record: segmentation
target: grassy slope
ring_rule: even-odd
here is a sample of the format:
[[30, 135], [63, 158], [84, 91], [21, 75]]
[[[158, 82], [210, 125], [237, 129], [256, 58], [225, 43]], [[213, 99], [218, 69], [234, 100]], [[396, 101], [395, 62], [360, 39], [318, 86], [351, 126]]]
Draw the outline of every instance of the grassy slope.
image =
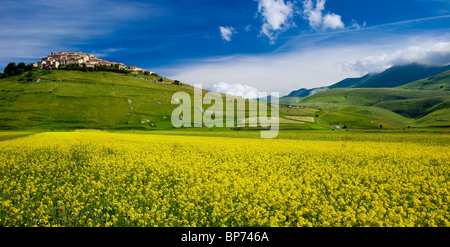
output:
[[385, 101], [374, 105], [381, 108], [388, 109], [394, 112], [407, 117], [414, 118], [418, 118], [426, 115], [436, 110], [443, 109], [450, 107], [450, 96], [440, 96], [436, 97], [433, 97], [414, 99], [397, 100]]
[[444, 96], [450, 96], [450, 92], [430, 90], [406, 90], [394, 88], [356, 88], [358, 89], [350, 88], [341, 88], [330, 90], [314, 95], [303, 100], [302, 103], [308, 103], [312, 104], [317, 103], [338, 104], [370, 106], [386, 101], [393, 100], [397, 100], [416, 99], [433, 97]]
[[[94, 129], [163, 129], [172, 128], [171, 117], [173, 110], [179, 106], [170, 103], [173, 93], [182, 91], [187, 92], [191, 97], [192, 105], [194, 88], [188, 85], [173, 85], [171, 80], [167, 79], [162, 83], [156, 81], [161, 77], [153, 75], [128, 75], [110, 72], [88, 72], [56, 70], [52, 71], [39, 70], [34, 72], [33, 79], [40, 79], [29, 84], [29, 77], [17, 76], [0, 80], [0, 129], [83, 129], [87, 128]], [[282, 123], [282, 127], [292, 127], [304, 129], [311, 129], [316, 125], [312, 124], [306, 125], [299, 120], [298, 124]], [[199, 112], [199, 109], [191, 108], [192, 120], [194, 119], [194, 112]], [[245, 116], [249, 118], [250, 112], [247, 102]], [[203, 104], [203, 109], [208, 109], [212, 104]], [[226, 95], [222, 95], [223, 100], [228, 99]], [[226, 106], [224, 101], [219, 105]], [[238, 111], [235, 109], [235, 117]], [[287, 120], [281, 118], [281, 122]], [[204, 90], [204, 94], [208, 91]]]
[[[170, 117], [174, 107], [170, 102], [172, 94], [179, 91], [185, 91], [192, 94], [193, 87], [185, 85], [179, 86], [171, 85], [171, 80], [165, 79], [166, 83], [155, 82], [159, 77], [151, 75], [130, 75], [108, 72], [97, 72], [63, 71], [57, 70], [47, 74], [39, 75], [40, 81], [27, 84], [24, 80], [20, 81], [18, 76], [0, 80], [0, 124], [2, 128], [15, 128], [19, 129], [34, 128], [130, 128], [149, 128], [152, 123], [157, 127], [163, 128], [171, 126]], [[148, 124], [140, 122], [144, 120], [149, 120]]]
[[435, 90], [450, 91], [450, 70], [449, 70], [440, 74], [430, 77], [413, 82], [401, 86], [398, 88], [404, 89], [408, 89], [429, 90]]
[[417, 118], [416, 125], [418, 127], [440, 127], [442, 126], [449, 127], [450, 119], [450, 108], [445, 108], [447, 109], [442, 109], [434, 111], [427, 115], [418, 119]]
[[[450, 121], [446, 121], [445, 115], [440, 117], [431, 117], [419, 124], [420, 117], [424, 117], [440, 109], [447, 109], [449, 106], [450, 92], [446, 91], [428, 90], [407, 90], [395, 88], [365, 89], [335, 89], [311, 96], [298, 103], [298, 105], [322, 110], [315, 115], [319, 115], [318, 122], [327, 125], [339, 124], [351, 128], [363, 129], [372, 128], [377, 128], [381, 125], [385, 128], [391, 129], [402, 128], [409, 126], [425, 127], [430, 126], [450, 126]], [[439, 118], [439, 122], [432, 120]], [[411, 119], [416, 118], [417, 122]]]

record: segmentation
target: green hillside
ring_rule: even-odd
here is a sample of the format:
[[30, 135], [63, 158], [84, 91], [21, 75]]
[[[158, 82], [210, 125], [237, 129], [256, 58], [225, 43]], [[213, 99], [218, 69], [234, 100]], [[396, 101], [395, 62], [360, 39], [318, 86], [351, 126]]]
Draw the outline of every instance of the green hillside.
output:
[[2, 129], [57, 128], [140, 128], [144, 129], [151, 128], [166, 128], [171, 126], [170, 117], [174, 107], [170, 102], [172, 94], [181, 90], [192, 94], [193, 88], [187, 85], [173, 85], [173, 81], [165, 78], [160, 83], [161, 77], [157, 75], [138, 75], [109, 72], [89, 72], [62, 70], [47, 71], [43, 70], [36, 70], [31, 77], [27, 75], [15, 76], [0, 80], [0, 124]]
[[407, 90], [395, 88], [341, 88], [329, 90], [306, 98], [300, 103], [316, 104], [314, 103], [321, 104], [325, 103], [328, 104], [341, 104], [350, 105], [371, 106], [385, 101], [396, 100], [416, 99], [443, 96], [450, 96], [450, 92], [430, 90]]
[[[139, 129], [148, 130], [173, 128], [170, 115], [177, 106], [171, 104], [172, 94], [183, 91], [193, 96], [194, 88], [185, 84], [176, 85], [175, 81], [155, 75], [129, 74], [101, 71], [90, 72], [67, 70], [34, 70], [18, 75], [0, 79], [0, 129]], [[339, 128], [358, 129], [402, 129], [408, 127], [450, 127], [450, 119], [448, 110], [450, 106], [450, 92], [440, 88], [436, 90], [409, 90], [402, 88], [338, 88], [320, 92], [305, 98], [296, 97], [280, 99], [280, 102], [288, 105], [280, 107], [280, 129], [298, 129], [305, 130]], [[433, 82], [425, 85], [433, 89], [442, 84], [446, 88], [446, 72], [425, 80]], [[418, 82], [403, 86], [414, 87], [425, 84]], [[250, 114], [248, 104], [245, 113], [247, 123]], [[211, 106], [203, 104], [203, 110]], [[192, 114], [200, 109], [192, 108]]]
[[[18, 75], [0, 79], [0, 129], [124, 129], [139, 129], [148, 130], [173, 128], [171, 117], [173, 110], [179, 106], [171, 103], [171, 97], [178, 92], [187, 92], [191, 97], [191, 104], [193, 104], [194, 87], [155, 75], [130, 74], [101, 71], [47, 70], [34, 70]], [[306, 129], [323, 128], [312, 123], [307, 125], [304, 121], [280, 118], [280, 126]], [[213, 99], [212, 104], [203, 104], [202, 109], [191, 106], [191, 120], [193, 124], [195, 112], [203, 111], [215, 103]], [[249, 104], [247, 99], [244, 114], [247, 120], [252, 114], [259, 114], [249, 110]], [[210, 116], [214, 119], [221, 119], [226, 127], [226, 118]], [[217, 103], [225, 109], [225, 101]], [[229, 99], [230, 96], [222, 95], [223, 100]], [[234, 108], [234, 116], [237, 116], [237, 108]], [[236, 118], [233, 127], [238, 123]], [[209, 91], [203, 89], [203, 94]], [[263, 101], [259, 104], [268, 104]]]
[[415, 126], [420, 127], [439, 127], [443, 126], [450, 127], [449, 125], [450, 121], [450, 107], [447, 108], [434, 111], [427, 115], [416, 120]]
[[416, 118], [424, 116], [436, 110], [444, 109], [450, 107], [450, 96], [441, 96], [437, 97], [431, 97], [414, 99], [396, 100], [385, 101], [374, 105], [374, 106], [390, 110], [401, 115], [412, 118]]
[[444, 72], [427, 78], [416, 81], [401, 86], [398, 88], [407, 89], [428, 90], [437, 90], [450, 91], [450, 70], [448, 70]]
[[341, 88], [330, 90], [305, 98], [296, 105], [320, 110], [316, 115], [318, 123], [325, 125], [338, 125], [342, 127], [360, 129], [381, 128], [393, 129], [404, 128], [408, 126], [419, 127], [445, 127], [450, 126], [450, 122], [444, 111], [439, 115], [433, 115], [434, 112], [444, 110], [450, 108], [450, 91], [428, 90], [409, 90], [394, 88]]

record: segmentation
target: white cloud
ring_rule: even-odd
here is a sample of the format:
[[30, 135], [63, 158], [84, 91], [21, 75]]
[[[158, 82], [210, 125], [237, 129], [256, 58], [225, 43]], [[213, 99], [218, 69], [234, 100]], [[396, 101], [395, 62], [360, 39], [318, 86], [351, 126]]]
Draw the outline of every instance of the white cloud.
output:
[[258, 12], [263, 18], [264, 22], [262, 26], [261, 33], [267, 36], [271, 40], [272, 44], [278, 35], [278, 33], [286, 30], [293, 26], [294, 5], [290, 2], [284, 2], [284, 0], [258, 0]]
[[232, 27], [221, 27], [223, 26], [219, 27], [221, 35], [224, 40], [229, 42], [230, 40], [231, 42], [231, 36], [235, 33], [236, 33], [235, 29]]
[[323, 28], [328, 29], [335, 29], [344, 28], [344, 24], [341, 20], [341, 16], [334, 14], [326, 14], [323, 20]]
[[310, 26], [314, 29], [337, 29], [344, 28], [345, 26], [341, 19], [341, 16], [333, 13], [324, 14], [326, 0], [303, 0], [303, 15], [304, 19], [308, 20]]
[[[350, 49], [343, 49], [336, 47], [331, 48], [309, 49], [286, 53], [277, 53], [261, 55], [236, 55], [222, 59], [199, 61], [190, 63], [168, 70], [157, 69], [159, 74], [163, 74], [170, 78], [177, 78], [182, 81], [189, 84], [200, 83], [213, 91], [225, 92], [227, 90], [241, 92], [246, 92], [249, 90], [240, 89], [238, 84], [252, 86], [263, 92], [271, 93], [278, 92], [283, 95], [300, 88], [311, 88], [319, 86], [329, 85], [345, 78], [358, 75], [354, 72], [343, 71], [340, 67], [336, 67], [335, 63], [344, 57], [351, 59], [354, 53], [349, 52]], [[224, 81], [230, 84], [235, 85], [233, 87], [222, 84], [213, 86], [216, 81]]]
[[388, 53], [383, 53], [379, 55], [373, 55], [362, 58], [354, 62], [348, 62], [340, 63], [340, 65], [344, 71], [356, 71], [362, 73], [376, 73], [381, 72], [395, 65], [404, 65], [414, 63], [418, 63], [426, 65], [446, 65], [450, 64], [450, 42], [427, 43], [418, 45], [410, 46], [405, 49], [398, 50]]
[[248, 85], [244, 85], [239, 83], [232, 84], [224, 82], [219, 82], [211, 85], [208, 89], [209, 90], [215, 92], [227, 94], [235, 96], [239, 96], [245, 98], [254, 99], [258, 97], [260, 91], [255, 87], [253, 86]]
[[[328, 86], [346, 78], [363, 76], [362, 75], [377, 68], [382, 69], [387, 65], [397, 63], [403, 60], [392, 57], [402, 57], [404, 61], [413, 61], [431, 64], [432, 63], [445, 64], [450, 62], [449, 53], [450, 34], [448, 24], [449, 17], [435, 17], [374, 26], [358, 29], [354, 27], [332, 32], [322, 32], [308, 33], [292, 37], [283, 45], [273, 52], [262, 54], [238, 54], [221, 57], [208, 57], [203, 59], [182, 61], [169, 67], [151, 69], [168, 78], [175, 78], [189, 84], [202, 83], [206, 89], [215, 82], [224, 81], [231, 84], [239, 84], [252, 86], [264, 92], [279, 92], [282, 96], [301, 88], [310, 88]], [[439, 29], [433, 30], [422, 28], [428, 26], [434, 27], [443, 26]]]
[[[336, 33], [332, 34], [323, 33], [296, 39], [291, 43], [292, 47], [268, 54], [258, 54], [238, 55], [193, 61], [166, 70], [162, 69], [155, 69], [159, 73], [171, 78], [176, 78], [188, 84], [201, 83], [207, 88], [212, 88], [213, 82], [224, 81], [230, 84], [238, 84], [252, 86], [263, 92], [279, 92], [282, 96], [301, 88], [310, 88], [328, 86], [346, 78], [358, 77], [370, 72], [386, 69], [391, 65], [412, 62], [441, 65], [450, 63], [450, 35], [434, 36], [425, 41], [422, 34], [418, 33], [415, 37], [395, 37], [390, 36], [380, 37], [380, 32], [371, 29], [351, 30], [346, 31], [340, 35]], [[336, 40], [331, 44], [327, 45], [316, 42], [318, 38], [323, 38], [329, 36], [328, 40]], [[224, 92], [232, 86], [214, 85], [214, 91]], [[342, 37], [349, 40], [349, 44], [341, 41]], [[368, 37], [371, 43], [365, 42]], [[309, 40], [315, 41], [308, 45]], [[411, 47], [406, 49], [401, 47]]]
[[322, 12], [325, 8], [324, 9], [325, 1], [327, 0], [317, 0], [315, 6], [312, 0], [304, 0], [303, 3], [304, 11], [303, 9], [304, 18], [308, 20], [311, 27], [317, 29], [322, 25], [323, 18], [323, 14]]
[[366, 21], [365, 23], [364, 21], [362, 25], [357, 22], [356, 20], [352, 20], [351, 28], [358, 29], [358, 30], [365, 27], [367, 25]]

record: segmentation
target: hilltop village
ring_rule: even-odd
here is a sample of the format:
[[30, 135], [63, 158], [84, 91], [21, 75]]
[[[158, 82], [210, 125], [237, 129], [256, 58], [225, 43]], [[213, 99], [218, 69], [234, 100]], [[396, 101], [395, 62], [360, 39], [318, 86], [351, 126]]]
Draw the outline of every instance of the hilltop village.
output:
[[144, 70], [144, 69], [134, 66], [127, 66], [122, 63], [111, 62], [100, 59], [91, 54], [87, 54], [82, 52], [61, 52], [57, 53], [53, 52], [51, 54], [44, 58], [35, 65], [37, 68], [46, 69], [56, 69], [71, 65], [72, 64], [76, 64], [80, 66], [91, 67], [91, 68], [95, 67], [100, 66], [114, 67], [121, 70], [127, 70], [133, 73], [143, 73], [147, 72], [151, 74], [154, 72]]

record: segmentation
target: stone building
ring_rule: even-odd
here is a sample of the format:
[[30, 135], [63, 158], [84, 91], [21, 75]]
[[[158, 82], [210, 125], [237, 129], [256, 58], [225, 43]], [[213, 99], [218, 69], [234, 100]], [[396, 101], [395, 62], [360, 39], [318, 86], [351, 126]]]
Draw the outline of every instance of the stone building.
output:
[[86, 67], [93, 67], [101, 65], [110, 66], [116, 66], [120, 69], [125, 69], [128, 67], [124, 65], [126, 64], [106, 61], [98, 58], [93, 55], [80, 52], [61, 52], [57, 53], [53, 52], [52, 53], [37, 63], [37, 68], [43, 68], [56, 69], [62, 66], [66, 66], [72, 64], [86, 65]]

